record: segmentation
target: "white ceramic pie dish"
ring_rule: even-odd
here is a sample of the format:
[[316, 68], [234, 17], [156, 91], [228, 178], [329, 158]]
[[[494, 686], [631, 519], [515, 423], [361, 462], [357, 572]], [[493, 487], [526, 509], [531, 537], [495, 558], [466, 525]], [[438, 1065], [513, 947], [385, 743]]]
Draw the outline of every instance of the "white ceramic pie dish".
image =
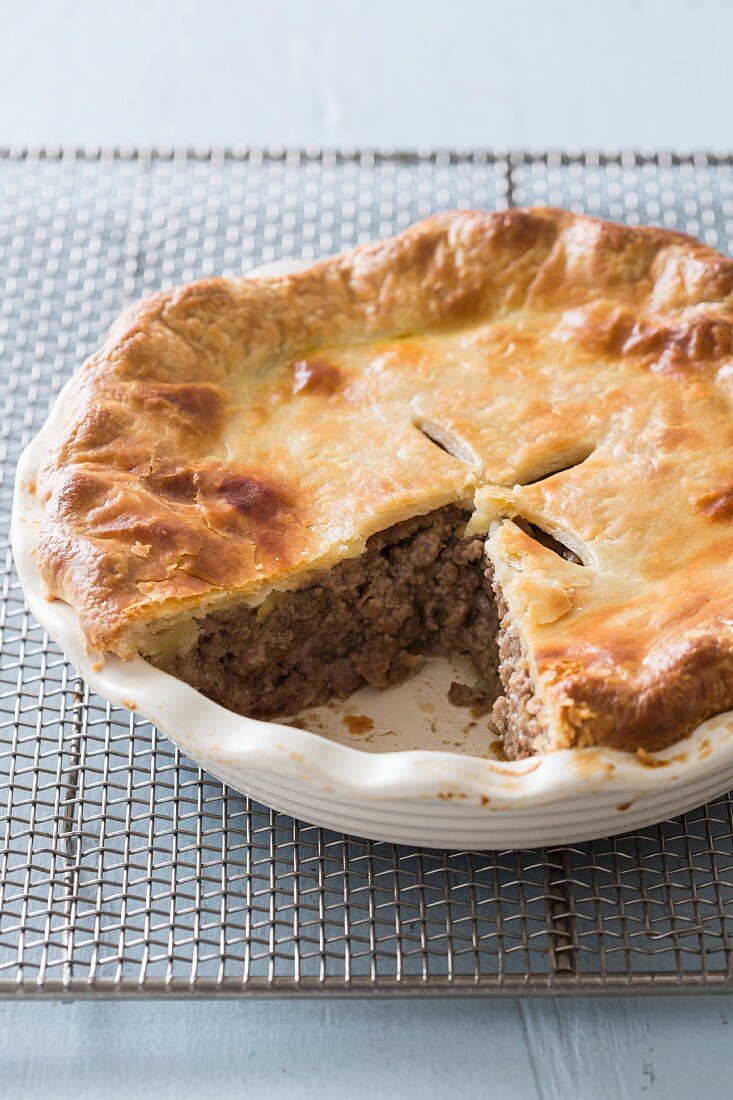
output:
[[61, 601], [49, 601], [34, 558], [41, 517], [34, 489], [39, 464], [58, 434], [65, 417], [65, 393], [63, 389], [41, 431], [25, 450], [18, 464], [11, 534], [13, 552], [29, 609], [93, 689], [112, 702], [134, 710], [151, 721], [197, 763], [241, 793], [311, 823], [370, 838], [433, 848], [494, 849], [561, 845], [637, 829], [699, 806], [733, 787], [733, 712], [712, 718], [671, 749], [645, 758], [602, 748], [568, 750], [519, 762], [505, 762], [492, 757], [487, 719], [477, 720], [447, 703], [446, 688], [461, 672], [460, 663], [432, 662], [410, 683], [382, 693], [364, 689], [347, 701], [309, 712], [303, 721], [310, 729], [254, 720], [234, 714], [141, 659], [125, 661], [85, 651], [73, 609]]

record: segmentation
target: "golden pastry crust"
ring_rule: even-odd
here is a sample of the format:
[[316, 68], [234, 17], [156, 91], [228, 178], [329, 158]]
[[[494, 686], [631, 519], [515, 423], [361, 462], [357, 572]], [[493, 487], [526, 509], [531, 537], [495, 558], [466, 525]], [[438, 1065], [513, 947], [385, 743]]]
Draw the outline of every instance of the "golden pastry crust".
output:
[[[146, 649], [163, 625], [190, 619], [234, 599], [261, 600], [270, 589], [303, 583], [310, 572], [360, 552], [368, 536], [412, 515], [458, 501], [474, 507], [473, 530], [490, 531], [487, 550], [528, 654], [552, 748], [596, 742], [654, 749], [679, 737], [708, 715], [733, 706], [733, 415], [733, 262], [693, 240], [664, 230], [628, 228], [551, 209], [437, 215], [401, 234], [283, 278], [207, 280], [149, 298], [127, 312], [71, 384], [66, 425], [38, 480], [46, 515], [37, 558], [49, 591], [73, 605], [90, 647], [127, 656]], [[571, 548], [584, 564], [572, 565], [541, 546], [510, 521], [525, 518]]]

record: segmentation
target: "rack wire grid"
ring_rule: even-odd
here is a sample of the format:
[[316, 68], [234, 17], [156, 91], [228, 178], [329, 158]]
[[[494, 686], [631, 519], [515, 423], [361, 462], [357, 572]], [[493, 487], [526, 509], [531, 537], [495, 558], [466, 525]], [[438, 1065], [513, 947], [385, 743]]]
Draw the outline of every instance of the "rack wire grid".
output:
[[351, 838], [292, 820], [228, 790], [194, 766], [147, 722], [92, 695], [57, 648], [27, 614], [6, 539], [15, 463], [71, 371], [98, 345], [106, 328], [124, 304], [155, 289], [214, 273], [234, 276], [278, 257], [315, 257], [402, 229], [417, 218], [447, 208], [551, 204], [636, 223], [648, 222], [686, 231], [724, 250], [733, 238], [733, 158], [725, 154], [394, 153], [390, 152], [7, 149], [0, 151], [0, 302], [2, 514], [5, 534], [0, 611], [0, 969], [0, 992], [48, 996], [399, 993], [733, 989], [733, 800], [729, 797], [641, 833], [553, 850], [435, 853]]

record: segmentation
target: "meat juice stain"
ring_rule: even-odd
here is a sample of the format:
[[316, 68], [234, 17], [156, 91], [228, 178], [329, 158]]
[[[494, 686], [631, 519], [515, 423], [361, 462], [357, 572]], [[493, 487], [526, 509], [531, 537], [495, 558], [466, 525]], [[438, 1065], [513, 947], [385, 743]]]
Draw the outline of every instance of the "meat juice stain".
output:
[[374, 729], [374, 721], [366, 715], [346, 714], [343, 718], [343, 722], [351, 735], [356, 736], [366, 734]]

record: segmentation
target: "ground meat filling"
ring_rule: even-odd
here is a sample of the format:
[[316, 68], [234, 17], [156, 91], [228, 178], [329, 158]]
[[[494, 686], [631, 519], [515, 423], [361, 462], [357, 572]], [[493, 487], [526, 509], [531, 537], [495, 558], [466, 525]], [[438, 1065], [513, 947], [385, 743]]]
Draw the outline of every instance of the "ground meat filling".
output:
[[[467, 654], [485, 683], [480, 687], [453, 683], [449, 700], [483, 715], [493, 708], [492, 721], [510, 760], [535, 753], [542, 740], [541, 704], [534, 694], [528, 667], [517, 633], [484, 554], [482, 539], [465, 535], [468, 514], [454, 505], [397, 525], [369, 539], [364, 553], [313, 576], [310, 584], [296, 591], [277, 594], [259, 608], [239, 607], [213, 613], [202, 619], [194, 648], [159, 662], [161, 666], [231, 710], [263, 719], [294, 715], [305, 707], [322, 704], [332, 697], [346, 698], [364, 683], [382, 689], [406, 679], [429, 654]], [[529, 525], [523, 525], [527, 532], [561, 555], [576, 557], [548, 535]]]
[[[527, 657], [523, 652], [519, 635], [505, 602], [499, 585], [494, 583], [499, 622], [498, 635], [499, 676], [503, 692], [493, 704], [492, 719], [497, 733], [503, 740], [503, 749], [508, 759], [521, 759], [534, 754], [542, 747], [544, 730], [541, 715], [541, 702], [534, 692]], [[522, 519], [514, 519], [518, 526], [538, 542], [567, 560], [582, 564], [577, 555], [546, 532]]]
[[499, 617], [499, 633], [498, 640], [499, 662], [498, 670], [503, 692], [496, 700], [493, 706], [492, 718], [498, 736], [502, 738], [504, 752], [508, 759], [521, 759], [536, 753], [543, 732], [541, 720], [541, 705], [533, 690], [526, 656], [522, 652], [519, 636], [503, 599], [498, 585], [493, 585], [496, 591]]
[[470, 708], [474, 717], [479, 717], [490, 712], [494, 702], [494, 696], [490, 693], [470, 685], [452, 681], [448, 694], [448, 699], [454, 706]]
[[163, 667], [230, 709], [262, 719], [291, 715], [305, 707], [323, 703], [333, 696], [345, 698], [364, 683], [380, 689], [404, 680], [421, 662], [422, 654], [457, 653], [469, 654], [482, 677], [496, 686], [498, 664], [496, 607], [480, 538], [465, 537], [466, 513], [453, 505], [397, 525], [369, 539], [364, 553], [315, 576], [307, 587], [277, 595], [270, 608], [238, 607], [204, 617], [195, 648], [164, 663]]

